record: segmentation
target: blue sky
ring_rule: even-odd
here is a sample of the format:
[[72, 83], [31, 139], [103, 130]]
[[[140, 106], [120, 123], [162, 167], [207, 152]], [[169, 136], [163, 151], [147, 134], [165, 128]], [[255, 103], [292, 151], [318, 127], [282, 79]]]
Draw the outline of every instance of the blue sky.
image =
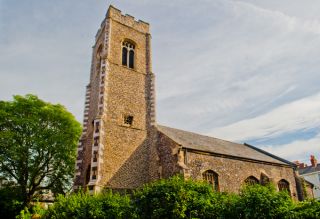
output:
[[22, 94], [33, 93], [48, 101], [63, 104], [82, 122], [85, 86], [89, 80], [91, 50], [96, 32], [107, 11], [108, 5], [112, 4], [123, 12], [134, 16], [151, 24], [153, 59], [153, 70], [156, 75], [157, 107], [157, 121], [161, 124], [238, 142], [247, 142], [290, 160], [307, 161], [310, 154], [320, 156], [320, 1], [316, 0], [237, 0], [191, 1], [185, 0], [169, 1], [155, 1], [137, 0], [133, 1], [71, 0], [66, 1], [32, 0], [25, 1], [11, 0], [0, 0], [0, 100], [10, 100], [14, 94]]

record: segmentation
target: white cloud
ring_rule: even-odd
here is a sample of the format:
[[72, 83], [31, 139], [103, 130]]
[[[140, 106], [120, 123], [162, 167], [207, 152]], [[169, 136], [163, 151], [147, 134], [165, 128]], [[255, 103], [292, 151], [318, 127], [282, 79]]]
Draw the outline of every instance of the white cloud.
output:
[[305, 129], [311, 129], [316, 127], [320, 127], [320, 92], [318, 94], [295, 101], [276, 108], [273, 110], [257, 117], [243, 120], [224, 127], [217, 128], [208, 132], [212, 135], [234, 140], [241, 141], [250, 139], [269, 138], [273, 138], [288, 133]]
[[[191, 9], [186, 19], [189, 23], [188, 17], [196, 18], [194, 24], [190, 23], [190, 30], [188, 34], [177, 32], [162, 33], [162, 38], [153, 42], [158, 50], [157, 44], [162, 45], [161, 52], [162, 60], [155, 59], [156, 71], [158, 92], [157, 94], [159, 106], [158, 110], [160, 122], [168, 125], [205, 133], [214, 128], [263, 114], [282, 104], [313, 94], [319, 91], [318, 85], [320, 76], [320, 58], [319, 22], [286, 15], [282, 12], [263, 9], [246, 3], [226, 1], [215, 1], [207, 5], [207, 9], [201, 9], [203, 18], [196, 16]], [[196, 31], [191, 30], [196, 26]]]
[[314, 120], [319, 123], [318, 104], [302, 106], [291, 102], [304, 98], [307, 103], [312, 96], [319, 102], [320, 67], [320, 15], [317, 10], [320, 6], [320, 1], [314, 0], [309, 4], [299, 0], [253, 0], [231, 1], [224, 0], [206, 1], [197, 4], [193, 1], [121, 1], [115, 0], [97, 3], [73, 1], [55, 3], [31, 0], [27, 3], [12, 0], [0, 4], [0, 33], [0, 47], [2, 54], [0, 61], [0, 99], [9, 99], [14, 94], [35, 93], [45, 100], [62, 103], [81, 120], [83, 113], [84, 94], [85, 86], [89, 79], [90, 53], [95, 34], [110, 2], [125, 12], [150, 23], [152, 30], [153, 68], [156, 75], [158, 121], [167, 125], [197, 132], [221, 135], [228, 139], [271, 137], [304, 128], [316, 127]]
[[308, 162], [307, 158], [308, 160], [309, 155], [314, 155], [318, 158], [320, 158], [320, 134], [318, 134], [318, 135], [311, 139], [305, 140], [297, 140], [285, 145], [277, 145], [260, 147], [263, 149], [269, 152], [292, 161], [297, 160], [301, 161]]

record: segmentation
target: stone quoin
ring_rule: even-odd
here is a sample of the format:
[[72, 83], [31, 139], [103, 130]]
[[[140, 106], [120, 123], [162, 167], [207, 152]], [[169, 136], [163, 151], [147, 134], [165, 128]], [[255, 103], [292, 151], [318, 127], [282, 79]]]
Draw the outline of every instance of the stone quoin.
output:
[[83, 131], [78, 147], [78, 154], [74, 184], [74, 188], [86, 187], [93, 192], [98, 192], [105, 188], [109, 188], [117, 190], [137, 188], [146, 183], [180, 174], [187, 179], [204, 180], [211, 184], [216, 191], [238, 192], [244, 183], [259, 183], [263, 184], [272, 183], [280, 190], [287, 190], [294, 199], [301, 197], [295, 164], [278, 157], [248, 144], [240, 144], [159, 125], [156, 121], [155, 96], [155, 76], [152, 70], [151, 47], [151, 37], [148, 24], [129, 15], [123, 15], [120, 11], [111, 5], [96, 35], [92, 53], [90, 80], [86, 90]]

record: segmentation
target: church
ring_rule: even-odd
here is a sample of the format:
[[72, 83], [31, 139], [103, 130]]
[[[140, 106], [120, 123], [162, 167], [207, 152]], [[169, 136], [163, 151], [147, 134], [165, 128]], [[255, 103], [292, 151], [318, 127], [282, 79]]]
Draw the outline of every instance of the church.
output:
[[115, 190], [132, 189], [139, 187], [146, 183], [180, 174], [186, 179], [203, 180], [208, 182], [216, 191], [227, 192], [239, 192], [242, 185], [258, 183], [262, 184], [273, 183], [278, 190], [287, 190], [293, 199], [298, 199], [301, 192], [295, 164], [248, 144], [241, 144], [159, 125], [156, 120], [155, 81], [155, 75], [152, 70], [151, 45], [151, 37], [148, 23], [134, 18], [130, 15], [123, 15], [120, 11], [111, 5], [95, 37], [95, 43], [93, 47], [90, 76], [90, 81], [86, 88], [83, 132], [78, 145], [74, 188], [86, 187], [92, 192], [98, 192], [105, 188], [110, 188]]

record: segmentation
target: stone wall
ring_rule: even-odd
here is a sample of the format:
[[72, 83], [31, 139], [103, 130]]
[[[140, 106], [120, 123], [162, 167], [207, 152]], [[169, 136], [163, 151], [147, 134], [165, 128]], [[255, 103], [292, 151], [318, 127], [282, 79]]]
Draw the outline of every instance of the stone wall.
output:
[[[152, 110], [150, 95], [152, 89], [150, 80], [153, 76], [148, 67], [150, 58], [148, 41], [149, 33], [149, 25], [141, 21], [135, 21], [133, 17], [128, 15], [122, 15], [118, 9], [110, 7], [107, 15], [107, 19], [110, 23], [109, 48], [106, 57], [106, 62], [108, 67], [105, 78], [107, 86], [105, 88], [105, 111], [102, 117], [103, 125], [103, 136], [100, 143], [104, 146], [99, 175], [100, 179], [97, 186], [121, 189], [128, 189], [135, 188], [149, 181], [149, 171], [150, 151], [149, 130], [151, 125], [150, 114]], [[132, 69], [122, 65], [122, 45], [123, 41], [129, 41], [134, 43], [135, 49], [134, 68]], [[133, 121], [132, 125], [124, 124], [124, 117], [128, 115], [133, 116]]]
[[154, 142], [157, 146], [159, 158], [159, 174], [160, 178], [168, 178], [177, 174], [182, 174], [182, 168], [178, 165], [179, 157], [179, 145], [175, 142], [159, 131], [157, 134], [157, 142]]
[[[83, 129], [83, 133], [78, 148], [78, 159], [76, 165], [75, 186], [84, 186], [88, 185], [96, 192], [100, 188], [107, 187], [117, 189], [130, 189], [138, 187], [148, 182], [162, 178], [167, 178], [177, 174], [183, 174], [185, 178], [191, 178], [197, 180], [202, 180], [202, 173], [209, 169], [215, 171], [219, 176], [219, 187], [221, 191], [238, 192], [245, 179], [250, 176], [260, 179], [262, 173], [268, 177], [272, 183], [277, 184], [278, 180], [285, 179], [290, 183], [290, 188], [293, 198], [297, 195], [294, 175], [292, 167], [281, 165], [245, 160], [240, 160], [226, 156], [218, 156], [187, 150], [156, 129], [155, 106], [154, 76], [151, 66], [151, 38], [148, 24], [142, 21], [136, 21], [131, 15], [122, 15], [120, 11], [111, 6], [96, 35], [96, 40], [93, 50], [90, 80], [86, 93]], [[133, 69], [122, 65], [122, 41], [129, 41], [135, 44], [135, 56]], [[125, 123], [123, 118], [127, 115], [133, 116], [133, 121], [131, 125]], [[89, 173], [89, 180], [87, 180], [87, 173]]]
[[260, 179], [262, 174], [266, 175], [273, 184], [277, 187], [278, 180], [284, 179], [289, 182], [290, 186], [291, 196], [297, 199], [297, 192], [293, 168], [288, 166], [274, 165], [263, 163], [253, 162], [249, 160], [248, 161], [238, 160], [233, 158], [223, 157], [219, 157], [207, 154], [198, 153], [194, 152], [187, 152], [185, 160], [186, 160], [186, 164], [190, 169], [190, 177], [195, 180], [202, 180], [202, 173], [208, 170], [212, 170], [219, 175], [219, 185], [220, 191], [233, 192], [239, 192], [241, 185], [243, 185], [246, 178], [250, 176], [254, 176], [255, 178]]

